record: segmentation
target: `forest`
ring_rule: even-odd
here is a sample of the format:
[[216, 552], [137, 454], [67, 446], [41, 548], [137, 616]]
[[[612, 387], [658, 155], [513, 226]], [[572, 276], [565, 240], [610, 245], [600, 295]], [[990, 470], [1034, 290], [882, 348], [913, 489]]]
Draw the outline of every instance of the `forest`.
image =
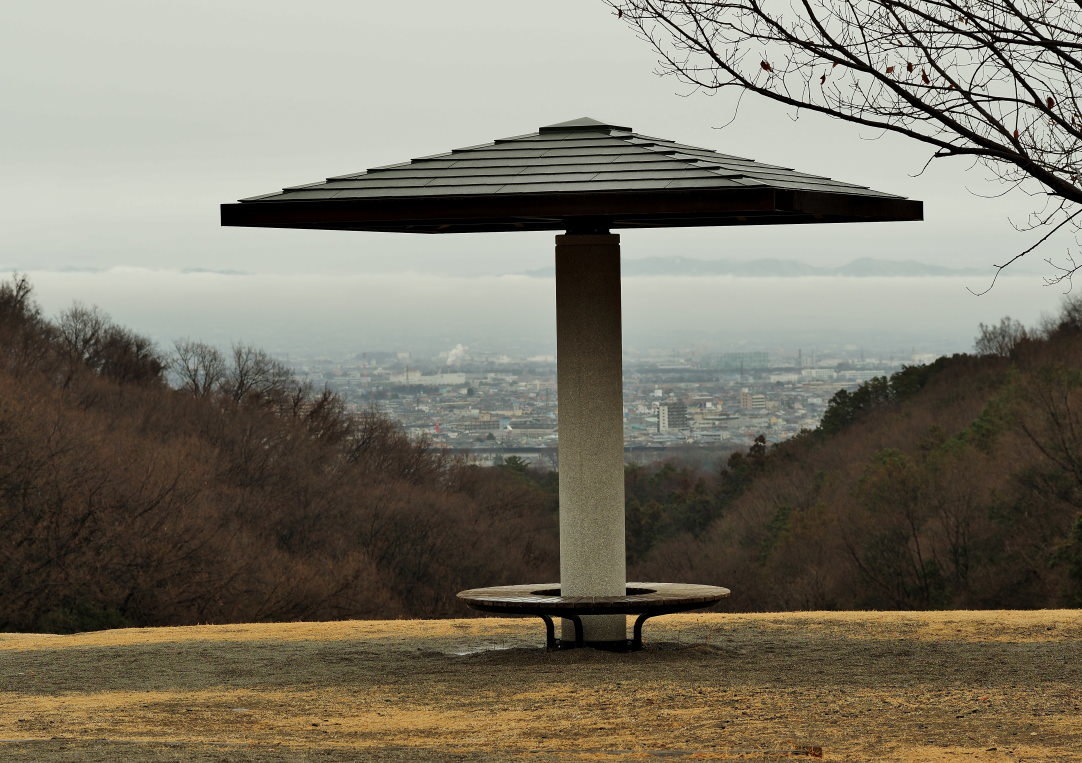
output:
[[[70, 632], [117, 627], [237, 622], [469, 616], [453, 597], [461, 588], [558, 579], [557, 476], [511, 458], [496, 467], [480, 467], [407, 437], [393, 422], [374, 412], [351, 412], [334, 394], [294, 381], [287, 368], [257, 348], [237, 344], [228, 352], [185, 339], [167, 353], [96, 309], [76, 305], [54, 319], [44, 317], [24, 276], [0, 283], [0, 631]], [[772, 447], [763, 440], [709, 469], [675, 462], [626, 468], [629, 579], [719, 584], [733, 589], [730, 610], [1004, 608], [1082, 606], [1082, 302], [1067, 301], [1061, 315], [1029, 329], [1009, 320], [979, 328], [974, 353], [938, 359], [836, 394], [819, 428]]]

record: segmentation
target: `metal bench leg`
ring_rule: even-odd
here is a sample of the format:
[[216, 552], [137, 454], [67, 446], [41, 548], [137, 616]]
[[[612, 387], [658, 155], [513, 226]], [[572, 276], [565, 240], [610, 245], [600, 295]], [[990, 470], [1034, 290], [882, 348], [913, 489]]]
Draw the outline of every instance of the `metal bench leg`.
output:
[[637, 651], [643, 649], [642, 640], [642, 627], [644, 623], [649, 617], [654, 615], [650, 613], [643, 613], [636, 618], [633, 629], [633, 638], [631, 644], [631, 651]]
[[580, 648], [584, 647], [584, 633], [583, 626], [580, 616], [573, 614], [562, 615], [562, 617], [572, 621], [575, 629], [575, 647]]
[[558, 648], [559, 644], [555, 637], [554, 624], [552, 618], [545, 614], [537, 614], [544, 620], [546, 628], [546, 649], [550, 651]]

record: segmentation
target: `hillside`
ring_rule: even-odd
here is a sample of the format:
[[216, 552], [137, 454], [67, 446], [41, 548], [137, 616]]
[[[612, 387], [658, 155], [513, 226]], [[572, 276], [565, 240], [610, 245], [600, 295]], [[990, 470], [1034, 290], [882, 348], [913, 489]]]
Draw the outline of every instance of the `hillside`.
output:
[[[467, 587], [557, 579], [557, 476], [511, 459], [498, 468], [480, 468], [408, 438], [394, 423], [373, 412], [351, 413], [336, 395], [293, 381], [287, 369], [256, 348], [236, 344], [229, 353], [186, 339], [166, 353], [95, 309], [77, 306], [52, 320], [41, 316], [25, 278], [0, 284], [0, 536], [0, 631], [70, 632], [119, 627], [391, 617], [456, 617], [468, 614], [453, 597]], [[774, 447], [761, 442], [713, 470], [676, 463], [626, 468], [627, 542], [630, 578], [709, 583], [730, 587], [734, 611], [1056, 608], [1082, 606], [1082, 309], [1076, 301], [1044, 326], [1026, 329], [1010, 321], [980, 329], [980, 354], [943, 358], [836, 395], [820, 428]]]
[[[867, 382], [854, 392], [836, 393], [819, 429], [773, 447], [755, 446], [747, 455], [734, 457], [714, 480], [702, 483], [698, 527], [671, 535], [641, 552], [632, 572], [635, 579], [673, 579], [720, 584], [733, 589], [733, 607], [744, 610], [1002, 608], [1082, 606], [1082, 302], [1068, 302], [1062, 315], [1028, 331], [1008, 318], [996, 326], [982, 326], [978, 339], [981, 355], [958, 355]], [[629, 500], [629, 519], [636, 520], [637, 507]]]
[[1082, 758], [1082, 615], [1076, 611], [1010, 612], [711, 614], [668, 616], [650, 622], [645, 651], [624, 655], [585, 650], [546, 653], [539, 620], [358, 621], [122, 630], [72, 635], [0, 635], [0, 759], [56, 761], [171, 760], [545, 760], [692, 758], [699, 759], [908, 761], [1064, 761]]
[[548, 495], [500, 469], [481, 469], [435, 452], [376, 413], [350, 413], [335, 395], [295, 382], [284, 368], [258, 349], [240, 345], [225, 353], [197, 342], [183, 341], [168, 355], [95, 309], [76, 306], [53, 321], [41, 316], [25, 278], [0, 284], [0, 538], [0, 631], [76, 631], [125, 626], [409, 616], [430, 617], [461, 613], [453, 593], [486, 580], [551, 579], [555, 574], [555, 507]]

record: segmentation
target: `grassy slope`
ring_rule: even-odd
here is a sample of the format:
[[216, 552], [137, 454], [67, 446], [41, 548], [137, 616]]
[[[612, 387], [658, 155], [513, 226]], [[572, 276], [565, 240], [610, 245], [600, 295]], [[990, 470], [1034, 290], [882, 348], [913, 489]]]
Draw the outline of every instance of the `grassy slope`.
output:
[[525, 756], [557, 760], [665, 751], [708, 758], [812, 759], [887, 760], [919, 759], [1058, 760], [1082, 758], [1082, 612], [1052, 610], [1031, 612], [865, 612], [670, 616], [647, 625], [648, 649], [624, 656], [587, 650], [547, 654], [540, 646], [543, 629], [534, 620], [364, 621], [113, 630], [67, 636], [0, 634], [0, 759], [55, 760], [479, 759]]

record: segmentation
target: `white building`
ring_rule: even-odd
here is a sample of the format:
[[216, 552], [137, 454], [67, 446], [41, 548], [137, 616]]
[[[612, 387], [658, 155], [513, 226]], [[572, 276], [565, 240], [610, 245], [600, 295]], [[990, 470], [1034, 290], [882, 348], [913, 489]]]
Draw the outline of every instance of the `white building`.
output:
[[674, 430], [687, 429], [689, 425], [688, 421], [687, 404], [680, 402], [668, 402], [659, 404], [658, 411], [658, 432], [664, 432]]

